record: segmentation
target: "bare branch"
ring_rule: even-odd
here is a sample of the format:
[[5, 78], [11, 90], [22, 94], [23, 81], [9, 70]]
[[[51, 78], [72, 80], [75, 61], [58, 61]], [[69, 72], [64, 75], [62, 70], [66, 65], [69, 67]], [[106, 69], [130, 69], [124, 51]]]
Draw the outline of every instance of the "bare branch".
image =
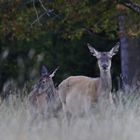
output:
[[[35, 19], [31, 24], [31, 28], [37, 21], [38, 23], [38, 19], [41, 26], [40, 20], [41, 18], [47, 14], [47, 15], [53, 12], [54, 11], [52, 10], [47, 10], [49, 11], [45, 11], [44, 13], [37, 17], [39, 18]], [[53, 13], [54, 17], [55, 17], [59, 16], [57, 15], [54, 13]]]
[[37, 18], [38, 19], [35, 19], [31, 24], [31, 28], [37, 21], [41, 26], [40, 20], [43, 16], [47, 14], [47, 16], [51, 16], [51, 14], [53, 14], [56, 18], [57, 15], [55, 13], [51, 13], [55, 10], [51, 9], [47, 9], [44, 5], [42, 1], [43, 0], [38, 0], [38, 1], [45, 12], [40, 15], [39, 15], [35, 5], [35, 0], [33, 0], [33, 6], [35, 10]]
[[140, 6], [136, 4], [135, 4], [132, 2], [128, 0], [121, 3], [135, 12], [139, 14], [140, 14]]
[[44, 7], [42, 0], [39, 0], [40, 3], [42, 7], [46, 12], [47, 10], [45, 6]]
[[35, 5], [35, 0], [33, 0], [33, 6], [35, 10], [37, 18], [36, 21], [40, 24], [41, 24], [39, 20], [39, 17], [38, 12]]

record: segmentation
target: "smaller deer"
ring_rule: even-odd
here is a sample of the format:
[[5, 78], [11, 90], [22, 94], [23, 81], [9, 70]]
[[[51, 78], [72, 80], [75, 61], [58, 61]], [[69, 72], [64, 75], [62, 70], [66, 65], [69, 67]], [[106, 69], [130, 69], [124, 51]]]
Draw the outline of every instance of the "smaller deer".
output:
[[33, 120], [39, 115], [40, 115], [44, 118], [48, 118], [55, 115], [55, 114], [60, 107], [61, 106], [61, 102], [60, 102], [57, 90], [55, 88], [52, 78], [55, 74], [58, 68], [54, 70], [55, 71], [51, 74], [49, 74], [47, 68], [44, 66], [42, 66], [41, 70], [41, 74], [40, 78], [38, 82], [30, 93], [28, 97], [29, 107], [31, 114], [33, 118]]
[[[92, 105], [96, 104], [97, 101], [102, 98], [107, 100], [112, 103], [113, 102], [112, 97], [111, 91], [112, 87], [111, 72], [110, 74], [111, 64], [111, 60], [114, 55], [118, 52], [119, 47], [119, 43], [117, 43], [110, 51], [106, 52], [100, 52], [96, 50], [89, 44], [87, 44], [91, 54], [97, 58], [98, 65], [100, 70], [100, 77], [94, 78], [92, 78], [84, 76], [71, 76], [66, 79], [60, 83], [59, 88], [59, 93], [60, 99], [62, 103], [63, 110], [65, 113], [67, 118], [69, 115], [66, 114], [73, 114], [79, 111], [79, 113], [82, 113], [81, 108], [83, 106], [85, 107], [87, 102]], [[86, 109], [88, 108], [83, 108]]]

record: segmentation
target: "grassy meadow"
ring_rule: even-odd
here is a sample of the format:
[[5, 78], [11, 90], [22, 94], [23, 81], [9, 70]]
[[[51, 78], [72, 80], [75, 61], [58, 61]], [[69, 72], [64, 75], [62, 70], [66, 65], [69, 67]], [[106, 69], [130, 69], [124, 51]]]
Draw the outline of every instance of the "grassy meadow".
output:
[[139, 140], [140, 136], [140, 98], [135, 96], [133, 99], [132, 95], [128, 97], [121, 97], [124, 93], [120, 91], [120, 95], [119, 100], [116, 104], [111, 106], [104, 103], [106, 102], [100, 102], [95, 110], [95, 111], [90, 112], [84, 117], [77, 117], [73, 119], [70, 126], [67, 126], [67, 122], [63, 118], [62, 112], [60, 113], [61, 117], [57, 118], [52, 118], [48, 120], [42, 120], [38, 118], [31, 126], [31, 122], [30, 124], [31, 118], [27, 104], [27, 97], [23, 98], [22, 100], [14, 95], [9, 96], [6, 101], [2, 102], [0, 106], [0, 139], [3, 140], [67, 140], [91, 140], [89, 139], [96, 140]]

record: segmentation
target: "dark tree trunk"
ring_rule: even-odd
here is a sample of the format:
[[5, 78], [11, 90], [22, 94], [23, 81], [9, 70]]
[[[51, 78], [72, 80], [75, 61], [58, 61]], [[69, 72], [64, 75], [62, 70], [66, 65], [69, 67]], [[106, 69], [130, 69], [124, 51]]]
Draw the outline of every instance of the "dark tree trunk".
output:
[[140, 89], [140, 44], [139, 46], [140, 42], [140, 39], [136, 38], [137, 39], [131, 39], [133, 38], [129, 39], [129, 60], [128, 58], [129, 64], [129, 75], [131, 76], [129, 76], [131, 79], [131, 84], [133, 87], [133, 85], [138, 89]]
[[140, 67], [139, 69], [140, 63], [140, 48], [139, 43], [140, 45], [140, 39], [136, 39], [128, 38], [125, 32], [125, 15], [121, 14], [118, 19], [119, 25], [119, 31], [121, 47], [120, 46], [121, 54], [121, 60], [122, 82], [123, 88], [127, 87], [128, 86], [134, 86], [135, 88], [139, 88], [140, 86]]
[[128, 53], [128, 40], [126, 36], [125, 29], [125, 15], [123, 14], [118, 17], [119, 29], [119, 33], [121, 48], [120, 46], [121, 54], [121, 69], [122, 73], [121, 75], [123, 87], [126, 85], [129, 85], [130, 83], [129, 71], [128, 60], [128, 56], [129, 58]]
[[[136, 88], [136, 89], [140, 89], [140, 67], [139, 69], [140, 63], [140, 39], [138, 39], [128, 38], [125, 31], [125, 13], [123, 7], [120, 12], [120, 15], [118, 19], [119, 27], [120, 38], [121, 48], [121, 61], [122, 79], [123, 87], [126, 87], [128, 85], [132, 87], [132, 86]], [[140, 6], [137, 5], [132, 3], [132, 2], [128, 0], [124, 0], [123, 3], [123, 5], [140, 14]]]

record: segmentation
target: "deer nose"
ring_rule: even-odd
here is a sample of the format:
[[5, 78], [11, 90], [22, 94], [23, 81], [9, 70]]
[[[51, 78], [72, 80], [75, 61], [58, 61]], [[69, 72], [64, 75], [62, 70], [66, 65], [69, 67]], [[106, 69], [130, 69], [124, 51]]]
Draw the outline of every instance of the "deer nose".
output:
[[105, 65], [102, 65], [103, 70], [107, 70], [108, 65], [107, 64], [103, 64]]

